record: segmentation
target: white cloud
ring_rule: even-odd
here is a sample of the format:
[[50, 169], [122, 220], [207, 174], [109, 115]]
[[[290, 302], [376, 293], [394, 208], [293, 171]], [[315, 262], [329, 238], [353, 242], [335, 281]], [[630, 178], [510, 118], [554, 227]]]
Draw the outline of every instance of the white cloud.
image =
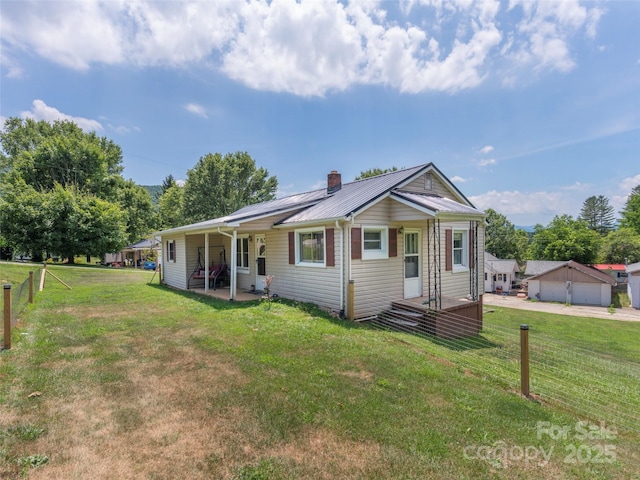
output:
[[201, 105], [194, 103], [190, 103], [184, 106], [184, 108], [189, 112], [206, 119], [208, 118], [206, 111], [206, 109]]
[[585, 191], [592, 187], [591, 186], [590, 184], [585, 184], [577, 181], [573, 184], [568, 186], [562, 187], [563, 190], [574, 191]]
[[491, 153], [494, 149], [494, 147], [488, 145], [480, 149], [480, 153], [485, 154]]
[[85, 131], [101, 131], [104, 129], [101, 123], [95, 120], [89, 119], [82, 117], [78, 117], [65, 114], [53, 107], [48, 106], [44, 101], [37, 99], [33, 101], [33, 109], [30, 111], [24, 111], [19, 114], [23, 118], [30, 118], [34, 120], [44, 120], [48, 122], [53, 122], [57, 120], [67, 120], [72, 121]]
[[640, 173], [632, 177], [627, 177], [621, 181], [619, 186], [621, 191], [626, 192], [627, 196], [636, 186], [640, 185]]
[[471, 179], [461, 177], [459, 176], [453, 176], [450, 180], [454, 183], [463, 183], [468, 181]]
[[[253, 88], [306, 96], [320, 96], [359, 84], [385, 85], [403, 92], [441, 91], [454, 92], [479, 86], [499, 65], [504, 82], [514, 84], [533, 69], [537, 71], [554, 70], [565, 72], [575, 67], [571, 42], [582, 34], [593, 37], [603, 11], [597, 7], [585, 8], [576, 0], [532, 2], [513, 0], [508, 4], [492, 0], [477, 2], [466, 0], [402, 0], [398, 11], [389, 4], [378, 1], [357, 2], [323, 1], [296, 2], [291, 0], [214, 2], [86, 1], [71, 2], [9, 2], [3, 5], [0, 29], [3, 49], [16, 59], [32, 52], [56, 63], [79, 70], [89, 69], [93, 64], [180, 67], [195, 64], [220, 70], [230, 77]], [[20, 65], [14, 65], [7, 75], [23, 75]]]
[[483, 210], [491, 208], [507, 216], [519, 215], [552, 217], [556, 215], [565, 213], [567, 194], [560, 192], [545, 192], [547, 191], [536, 192], [504, 191], [500, 192], [494, 190], [489, 192], [469, 198], [473, 204]]
[[496, 160], [492, 158], [493, 159], [482, 159], [477, 161], [478, 166], [481, 167], [485, 167], [487, 166], [496, 164], [497, 162]]

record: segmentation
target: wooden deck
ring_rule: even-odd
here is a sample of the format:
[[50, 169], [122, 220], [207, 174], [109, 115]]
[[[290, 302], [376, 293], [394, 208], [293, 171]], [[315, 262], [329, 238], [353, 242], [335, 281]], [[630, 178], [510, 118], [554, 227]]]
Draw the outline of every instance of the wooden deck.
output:
[[475, 301], [448, 299], [442, 299], [442, 309], [435, 311], [430, 309], [424, 302], [425, 298], [419, 298], [392, 302], [392, 308], [378, 315], [376, 321], [381, 324], [391, 328], [414, 333], [432, 335], [443, 338], [452, 339], [478, 335], [482, 329], [482, 296], [479, 301]]

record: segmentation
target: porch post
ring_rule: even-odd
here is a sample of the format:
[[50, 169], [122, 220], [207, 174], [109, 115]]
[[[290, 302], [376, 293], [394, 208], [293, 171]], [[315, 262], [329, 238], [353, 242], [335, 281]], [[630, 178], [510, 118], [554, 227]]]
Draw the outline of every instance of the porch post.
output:
[[234, 228], [231, 243], [231, 257], [230, 261], [231, 265], [231, 271], [230, 294], [230, 300], [235, 302], [236, 298], [237, 269], [237, 263], [236, 259], [237, 253], [237, 230]]
[[204, 235], [205, 237], [204, 241], [205, 255], [205, 275], [204, 288], [206, 294], [209, 290], [209, 276], [210, 272], [209, 270], [210, 266], [209, 251], [209, 233], [205, 231]]

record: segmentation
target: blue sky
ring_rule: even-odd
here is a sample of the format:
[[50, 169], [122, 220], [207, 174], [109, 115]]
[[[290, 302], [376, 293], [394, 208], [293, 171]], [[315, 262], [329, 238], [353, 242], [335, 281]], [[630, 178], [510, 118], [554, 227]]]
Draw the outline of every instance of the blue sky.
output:
[[276, 0], [271, 2], [219, 1], [184, 2], [0, 1], [0, 117], [18, 116], [49, 120], [68, 118], [117, 142], [123, 149], [124, 176], [142, 184], [159, 184], [169, 173], [179, 180], [205, 153], [245, 151], [279, 180], [279, 196], [325, 186], [328, 171], [339, 170], [347, 182], [368, 168], [408, 167], [433, 161], [480, 209], [494, 208], [519, 225], [547, 224], [557, 213], [577, 216], [583, 201], [591, 195], [605, 195], [619, 211], [632, 188], [640, 183], [640, 2], [516, 1], [422, 0], [345, 2]]

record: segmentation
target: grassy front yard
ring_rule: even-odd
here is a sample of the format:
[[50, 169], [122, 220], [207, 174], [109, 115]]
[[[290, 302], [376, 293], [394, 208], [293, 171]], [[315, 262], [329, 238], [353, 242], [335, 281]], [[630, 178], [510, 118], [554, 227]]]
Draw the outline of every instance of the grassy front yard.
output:
[[[622, 431], [607, 440], [576, 440], [575, 434], [562, 439], [550, 434], [549, 427], [568, 428], [574, 432], [579, 418], [555, 407], [533, 403], [457, 364], [454, 356], [442, 356], [444, 345], [402, 334], [371, 330], [328, 317], [314, 307], [283, 302], [233, 304], [146, 284], [153, 273], [100, 269], [51, 267], [73, 290], [48, 279], [46, 288], [24, 315], [25, 320], [13, 337], [13, 349], [0, 353], [0, 476], [39, 478], [235, 478], [239, 479], [358, 478], [634, 478], [640, 459], [640, 435]], [[621, 360], [638, 358], [639, 345], [630, 342], [613, 350]], [[589, 343], [599, 329], [597, 322], [574, 337], [576, 344]], [[515, 321], [507, 310], [491, 314], [505, 325]], [[548, 321], [542, 313], [528, 322]]]

